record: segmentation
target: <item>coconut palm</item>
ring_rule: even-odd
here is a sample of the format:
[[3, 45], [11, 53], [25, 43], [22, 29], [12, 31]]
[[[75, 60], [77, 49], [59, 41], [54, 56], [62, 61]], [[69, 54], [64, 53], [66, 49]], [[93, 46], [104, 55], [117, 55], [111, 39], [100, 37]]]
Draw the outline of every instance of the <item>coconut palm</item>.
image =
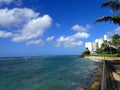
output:
[[115, 24], [119, 24], [120, 26], [120, 15], [115, 15], [117, 16], [104, 16], [100, 18], [98, 18], [95, 22], [95, 23], [99, 22], [103, 22], [104, 21], [105, 22], [110, 21], [108, 22], [113, 22]]
[[119, 44], [120, 46], [120, 35], [116, 34], [115, 33], [113, 37], [112, 35], [112, 44], [115, 45], [116, 48]]
[[113, 22], [115, 24], [119, 24], [120, 26], [120, 14], [118, 12], [120, 9], [120, 0], [108, 0], [108, 1], [102, 4], [102, 8], [109, 7], [114, 11], [115, 15], [113, 16], [105, 16], [101, 17], [96, 20], [95, 19], [95, 23], [100, 22], [104, 22], [102, 21], [107, 22], [105, 21]]

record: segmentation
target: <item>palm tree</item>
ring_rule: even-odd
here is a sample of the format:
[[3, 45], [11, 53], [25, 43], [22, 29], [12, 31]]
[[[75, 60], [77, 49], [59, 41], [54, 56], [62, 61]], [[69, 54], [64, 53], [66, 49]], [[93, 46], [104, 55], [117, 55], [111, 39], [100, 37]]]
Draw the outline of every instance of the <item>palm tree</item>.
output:
[[111, 48], [112, 42], [113, 41], [108, 41], [108, 44], [110, 48], [110, 54], [112, 54]]
[[112, 9], [115, 14], [114, 16], [105, 16], [101, 17], [96, 20], [95, 19], [95, 23], [100, 22], [104, 22], [102, 21], [107, 22], [105, 21], [113, 22], [115, 24], [119, 24], [120, 26], [120, 14], [118, 12], [120, 9], [120, 0], [108, 0], [108, 1], [102, 4], [102, 8], [109, 7]]
[[115, 33], [113, 37], [112, 35], [112, 44], [115, 45], [116, 49], [119, 44], [120, 46], [120, 35], [116, 34]]

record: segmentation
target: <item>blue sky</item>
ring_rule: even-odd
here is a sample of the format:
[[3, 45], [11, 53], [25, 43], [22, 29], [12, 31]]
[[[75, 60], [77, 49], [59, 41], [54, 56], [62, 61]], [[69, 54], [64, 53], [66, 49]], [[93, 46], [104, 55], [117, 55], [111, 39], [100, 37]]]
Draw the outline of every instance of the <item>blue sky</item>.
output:
[[120, 27], [111, 23], [100, 23], [94, 24], [93, 22], [99, 17], [107, 15], [111, 15], [115, 14], [108, 8], [104, 9], [101, 9], [101, 4], [107, 0], [97, 0], [93, 1], [85, 0], [36, 0], [0, 0], [0, 57], [4, 57], [23, 56], [30, 56], [51, 55], [79, 55], [85, 49], [84, 44], [85, 42], [89, 41], [93, 41], [97, 38], [101, 38], [105, 34], [109, 35], [109, 37], [112, 32], [112, 34], [116, 33], [120, 33]]

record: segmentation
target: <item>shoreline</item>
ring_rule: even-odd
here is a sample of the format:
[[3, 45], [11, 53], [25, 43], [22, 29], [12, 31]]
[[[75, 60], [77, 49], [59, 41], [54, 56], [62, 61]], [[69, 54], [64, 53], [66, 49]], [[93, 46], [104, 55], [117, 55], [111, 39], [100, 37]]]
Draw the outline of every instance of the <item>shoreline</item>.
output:
[[84, 58], [88, 59], [92, 59], [101, 60], [105, 60], [103, 59], [112, 61], [116, 60], [120, 60], [120, 57], [106, 57], [94, 56], [85, 56]]
[[[119, 62], [120, 64], [120, 57], [105, 57], [105, 60], [110, 63], [112, 63], [113, 67], [114, 67], [115, 71], [109, 71], [107, 72], [111, 72], [112, 76], [113, 74], [114, 79], [120, 89], [119, 84], [120, 86], [120, 74], [119, 69], [120, 71], [120, 67], [119, 64], [120, 66]], [[101, 65], [98, 66], [98, 70], [94, 76], [93, 80], [93, 84], [91, 85], [89, 89], [84, 89], [87, 90], [94, 90], [92, 89], [99, 90], [100, 89], [100, 85], [101, 77], [102, 70], [102, 66], [100, 66], [104, 63], [101, 62]], [[89, 60], [95, 59], [96, 60], [103, 61], [104, 59], [104, 57], [96, 56], [86, 56], [83, 58], [87, 59], [91, 59]], [[117, 62], [119, 65], [118, 65], [115, 63]], [[107, 66], [106, 68], [111, 68]], [[106, 75], [108, 74], [106, 73], [105, 73]], [[116, 64], [117, 66], [116, 68]]]

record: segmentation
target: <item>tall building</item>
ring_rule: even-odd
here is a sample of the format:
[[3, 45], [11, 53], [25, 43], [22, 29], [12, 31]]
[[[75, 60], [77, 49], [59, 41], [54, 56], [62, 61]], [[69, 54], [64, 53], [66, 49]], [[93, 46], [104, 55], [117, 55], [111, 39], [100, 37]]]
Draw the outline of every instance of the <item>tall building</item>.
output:
[[98, 43], [97, 42], [93, 42], [92, 44], [92, 48], [93, 50], [91, 51], [96, 51], [98, 48]]
[[102, 43], [105, 41], [109, 41], [108, 37], [106, 36], [108, 35], [104, 35], [104, 37], [102, 38], [97, 39], [93, 42], [87, 42], [85, 43], [85, 47], [89, 49], [90, 52], [94, 52], [95, 51], [99, 48], [101, 48]]
[[97, 50], [98, 48], [98, 43], [94, 42], [87, 42], [86, 44], [85, 42], [85, 47], [89, 49], [90, 52], [93, 52]]
[[104, 39], [102, 38], [100, 39], [96, 39], [95, 42], [98, 43], [98, 48], [101, 48], [101, 46], [104, 41]]
[[89, 49], [89, 50], [91, 53], [93, 49], [92, 48], [92, 42], [87, 42], [86, 44], [85, 42], [85, 47]]
[[108, 39], [107, 35], [104, 35], [104, 41], [107, 41]]

